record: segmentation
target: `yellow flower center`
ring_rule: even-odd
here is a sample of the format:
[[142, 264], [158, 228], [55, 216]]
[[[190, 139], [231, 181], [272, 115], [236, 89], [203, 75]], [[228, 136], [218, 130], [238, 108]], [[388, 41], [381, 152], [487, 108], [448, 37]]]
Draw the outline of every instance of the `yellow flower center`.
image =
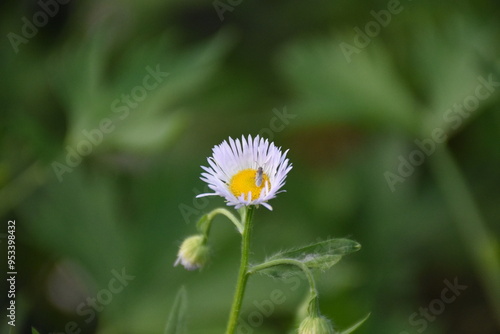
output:
[[232, 193], [237, 197], [241, 196], [243, 194], [247, 195], [251, 191], [252, 200], [255, 200], [259, 198], [261, 191], [266, 185], [270, 186], [269, 180], [268, 176], [264, 173], [262, 173], [262, 181], [260, 186], [257, 185], [257, 170], [253, 169], [246, 169], [239, 172], [233, 176], [230, 182], [229, 186]]

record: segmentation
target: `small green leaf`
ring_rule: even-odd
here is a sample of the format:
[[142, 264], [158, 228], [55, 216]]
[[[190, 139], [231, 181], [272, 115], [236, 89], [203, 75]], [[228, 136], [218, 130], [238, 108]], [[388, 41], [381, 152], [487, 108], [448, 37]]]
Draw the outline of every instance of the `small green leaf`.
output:
[[40, 334], [37, 330], [37, 328], [36, 330], [33, 326], [31, 329], [32, 334]]
[[198, 221], [196, 225], [197, 228], [200, 233], [204, 235], [207, 235], [208, 230], [210, 227], [210, 220], [208, 214], [204, 214]]
[[348, 254], [359, 250], [362, 246], [357, 242], [349, 239], [339, 238], [335, 238], [317, 242], [303, 247], [293, 248], [287, 251], [280, 252], [268, 259], [270, 260], [280, 258], [293, 258], [298, 260], [307, 258], [312, 256], [331, 255], [338, 255], [343, 256]]
[[307, 265], [309, 269], [315, 269], [326, 270], [330, 268], [334, 265], [341, 260], [342, 256], [340, 255], [330, 255], [326, 255], [316, 256], [312, 256], [309, 258], [306, 257], [302, 262]]
[[186, 334], [186, 320], [187, 298], [187, 291], [183, 285], [179, 290], [176, 296], [172, 309], [165, 328], [164, 334]]
[[372, 313], [368, 313], [364, 318], [360, 320], [349, 328], [339, 333], [342, 334], [349, 334], [353, 332], [358, 328], [368, 319], [371, 314]]
[[[304, 264], [310, 269], [327, 270], [340, 261], [343, 256], [359, 250], [362, 246], [355, 241], [347, 239], [330, 239], [318, 242], [303, 247], [295, 248], [285, 251], [280, 252], [268, 258], [266, 262], [284, 259], [292, 259], [300, 262]], [[264, 273], [277, 278], [283, 278], [300, 271], [299, 267], [289, 264], [281, 264], [278, 266], [271, 266], [263, 270]]]

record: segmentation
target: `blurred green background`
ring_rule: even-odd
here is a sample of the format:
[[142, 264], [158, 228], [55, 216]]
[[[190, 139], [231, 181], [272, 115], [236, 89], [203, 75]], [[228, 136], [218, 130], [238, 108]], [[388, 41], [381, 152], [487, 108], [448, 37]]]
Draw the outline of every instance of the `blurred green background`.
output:
[[[329, 237], [350, 237], [364, 246], [327, 272], [317, 274], [323, 313], [344, 329], [371, 311], [371, 318], [356, 332], [393, 334], [500, 333], [500, 271], [499, 267], [500, 137], [500, 4], [496, 1], [293, 1], [40, 1], [4, 1], [0, 4], [2, 39], [0, 51], [1, 151], [0, 169], [1, 263], [1, 333], [9, 330], [4, 314], [8, 304], [6, 279], [7, 221], [16, 219], [16, 291], [17, 319], [14, 333], [30, 333], [31, 325], [43, 333], [163, 333], [176, 293], [184, 285], [188, 296], [188, 333], [223, 333], [236, 279], [239, 256], [239, 238], [233, 227], [217, 217], [210, 242], [213, 249], [212, 263], [200, 273], [173, 266], [179, 244], [192, 233], [199, 215], [224, 204], [222, 198], [194, 199], [206, 187], [198, 178], [212, 147], [228, 137], [262, 134], [287, 150], [293, 166], [283, 193], [272, 201], [274, 212], [261, 208], [256, 212], [252, 259], [256, 262], [276, 251]], [[266, 277], [251, 277], [241, 316], [247, 323], [275, 288], [287, 297], [247, 333], [289, 333], [294, 328], [296, 310], [306, 294], [306, 284], [274, 281]], [[467, 286], [452, 303], [440, 301], [447, 281]], [[122, 270], [130, 277], [121, 288], [108, 286]], [[89, 303], [96, 297], [106, 301], [93, 314]], [[446, 144], [432, 139], [436, 129], [445, 131]], [[427, 142], [428, 155], [419, 148], [414, 140]], [[400, 167], [411, 158], [420, 166]], [[419, 314], [423, 308], [431, 308], [429, 318]]]

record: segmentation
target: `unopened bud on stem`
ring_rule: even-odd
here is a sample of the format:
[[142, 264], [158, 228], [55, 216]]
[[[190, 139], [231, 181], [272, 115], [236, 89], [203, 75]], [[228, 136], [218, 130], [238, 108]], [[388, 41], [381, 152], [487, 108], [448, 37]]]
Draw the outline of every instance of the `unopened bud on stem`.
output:
[[330, 321], [323, 316], [319, 315], [320, 316], [307, 316], [301, 323], [298, 330], [298, 334], [335, 334], [335, 332]]
[[195, 235], [185, 239], [181, 245], [178, 253], [178, 257], [173, 266], [177, 266], [179, 263], [182, 265], [188, 270], [195, 270], [203, 267], [207, 263], [209, 256], [209, 248], [206, 244], [206, 238], [202, 235]]

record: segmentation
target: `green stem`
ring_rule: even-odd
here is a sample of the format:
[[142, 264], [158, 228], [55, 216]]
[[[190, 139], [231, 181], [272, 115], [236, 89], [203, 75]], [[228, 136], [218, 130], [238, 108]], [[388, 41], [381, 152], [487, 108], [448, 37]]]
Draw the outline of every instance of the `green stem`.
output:
[[226, 216], [236, 227], [240, 234], [243, 233], [244, 226], [242, 224], [233, 214], [226, 209], [222, 208], [217, 208], [212, 211], [207, 215], [210, 222], [211, 222], [214, 217], [219, 214]]
[[248, 274], [253, 274], [259, 271], [276, 266], [285, 265], [293, 265], [299, 267], [304, 273], [309, 282], [310, 287], [311, 291], [317, 292], [315, 281], [313, 275], [311, 271], [307, 266], [307, 265], [302, 262], [298, 260], [292, 259], [277, 259], [273, 260], [253, 266], [248, 270]]
[[252, 227], [252, 219], [254, 208], [249, 206], [242, 214], [242, 220], [244, 223], [243, 227], [242, 240], [241, 259], [239, 272], [237, 280], [237, 284], [230, 315], [227, 327], [226, 334], [233, 334], [237, 325], [245, 290], [248, 277], [248, 265], [251, 233]]
[[248, 270], [248, 274], [253, 274], [257, 272], [274, 266], [285, 265], [293, 265], [298, 267], [302, 270], [306, 277], [309, 283], [310, 288], [309, 295], [309, 313], [313, 316], [319, 316], [318, 294], [314, 277], [310, 269], [302, 262], [298, 260], [292, 259], [278, 259], [276, 260], [272, 260], [252, 267]]
[[498, 324], [500, 324], [500, 260], [498, 256], [498, 240], [495, 240], [494, 235], [488, 228], [481, 216], [472, 196], [469, 191], [464, 177], [460, 171], [448, 148], [444, 147], [443, 149], [437, 151], [431, 160], [431, 166], [436, 180], [444, 195], [457, 226], [459, 232], [462, 236], [463, 240], [471, 255], [480, 279], [488, 292], [486, 293], [495, 312]]
[[243, 226], [242, 222], [243, 220], [243, 215], [241, 221], [236, 218], [232, 213], [227, 210], [223, 208], [217, 208], [206, 214], [201, 217], [197, 223], [197, 228], [207, 239], [209, 234], [214, 217], [220, 214], [226, 216], [236, 227], [239, 233], [242, 234], [243, 232]]

